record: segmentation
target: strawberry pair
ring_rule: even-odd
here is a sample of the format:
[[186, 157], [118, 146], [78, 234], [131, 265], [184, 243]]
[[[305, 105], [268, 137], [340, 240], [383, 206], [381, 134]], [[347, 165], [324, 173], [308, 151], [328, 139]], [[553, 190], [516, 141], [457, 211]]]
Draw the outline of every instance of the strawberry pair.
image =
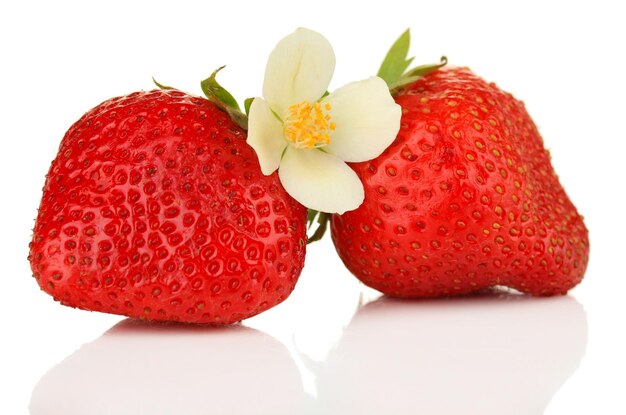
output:
[[[228, 324], [250, 317], [281, 303], [292, 292], [303, 267], [307, 241], [307, 209], [286, 192], [277, 172], [265, 175], [255, 151], [247, 142], [246, 119], [230, 95], [217, 84], [214, 75], [202, 83], [209, 100], [167, 88], [110, 99], [88, 112], [67, 131], [48, 173], [28, 255], [33, 273], [41, 288], [64, 305], [146, 319], [202, 323]], [[321, 229], [311, 240], [319, 239], [328, 220], [337, 252], [349, 270], [365, 284], [391, 296], [418, 298], [466, 294], [501, 284], [537, 296], [564, 294], [581, 281], [588, 261], [588, 234], [582, 219], [560, 185], [540, 135], [521, 102], [463, 68], [420, 67], [406, 72], [409, 60], [389, 54], [378, 75], [385, 80], [402, 111], [399, 132], [391, 145], [374, 159], [350, 164], [363, 186], [362, 204], [355, 210], [330, 215], [309, 210], [309, 219], [320, 221]], [[305, 109], [315, 115], [303, 143], [318, 151], [318, 137], [330, 143], [335, 125], [325, 122], [323, 110], [315, 104]], [[324, 135], [309, 130], [324, 123]]]

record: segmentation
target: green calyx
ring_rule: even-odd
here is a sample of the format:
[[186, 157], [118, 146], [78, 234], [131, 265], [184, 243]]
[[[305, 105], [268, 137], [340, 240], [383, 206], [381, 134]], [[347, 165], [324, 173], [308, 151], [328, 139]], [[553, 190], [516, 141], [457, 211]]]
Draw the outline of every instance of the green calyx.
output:
[[[214, 71], [211, 76], [201, 81], [201, 88], [208, 100], [215, 104], [221, 109], [229, 114], [231, 120], [244, 130], [248, 130], [248, 115], [250, 106], [254, 98], [250, 98], [246, 99], [244, 105], [245, 109], [245, 113], [242, 112], [235, 98], [223, 87], [216, 81], [216, 75], [226, 66], [222, 66]], [[162, 84], [152, 78], [153, 82], [159, 89], [166, 90], [174, 90], [176, 88]]]
[[247, 115], [243, 113], [234, 97], [223, 87], [217, 82], [216, 77], [217, 73], [225, 67], [224, 65], [213, 72], [210, 77], [201, 82], [201, 87], [207, 99], [229, 114], [230, 118], [240, 127], [246, 131], [248, 128], [248, 119]]
[[399, 80], [408, 68], [414, 58], [408, 58], [408, 54], [410, 46], [410, 31], [408, 28], [393, 44], [387, 53], [381, 65], [377, 75], [385, 81], [389, 87], [390, 87]]
[[176, 88], [159, 83], [153, 76], [152, 79], [153, 82], [159, 89], [164, 90], [173, 90]]
[[255, 98], [247, 98], [246, 100], [245, 98], [244, 105], [245, 113], [248, 117], [251, 105], [254, 99]]
[[410, 31], [408, 28], [393, 44], [387, 53], [376, 75], [385, 80], [393, 96], [403, 86], [416, 81], [425, 75], [439, 69], [447, 64], [447, 58], [442, 56], [439, 63], [422, 65], [408, 69], [414, 58], [408, 56], [410, 45]]

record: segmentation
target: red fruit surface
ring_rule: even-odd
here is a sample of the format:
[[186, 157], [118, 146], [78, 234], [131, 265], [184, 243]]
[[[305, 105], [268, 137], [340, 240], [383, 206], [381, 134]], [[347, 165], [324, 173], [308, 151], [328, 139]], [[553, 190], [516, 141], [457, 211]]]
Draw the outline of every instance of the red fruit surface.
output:
[[395, 98], [403, 110], [400, 133], [392, 145], [377, 159], [352, 166], [365, 184], [365, 201], [357, 210], [331, 217], [332, 236], [338, 253], [349, 270], [367, 285], [394, 297], [433, 297], [469, 293], [497, 285], [506, 286], [537, 296], [564, 294], [581, 281], [587, 265], [589, 248], [588, 232], [580, 216], [559, 182], [540, 134], [521, 102], [463, 68], [451, 68], [433, 72], [405, 88]]
[[208, 100], [176, 91], [156, 90], [110, 99], [88, 112], [67, 131], [48, 173], [30, 247], [30, 262], [34, 276], [42, 289], [66, 306], [155, 320], [226, 324], [250, 317], [278, 304], [291, 293], [303, 267], [306, 237], [306, 210], [284, 191], [276, 174], [265, 177], [261, 172], [255, 153], [246, 143], [246, 133], [234, 124], [227, 115]]

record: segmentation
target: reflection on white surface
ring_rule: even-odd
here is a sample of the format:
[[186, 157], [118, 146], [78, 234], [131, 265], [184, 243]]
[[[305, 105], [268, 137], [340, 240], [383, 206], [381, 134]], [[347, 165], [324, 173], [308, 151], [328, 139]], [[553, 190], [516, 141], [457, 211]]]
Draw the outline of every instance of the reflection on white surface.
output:
[[32, 393], [30, 408], [31, 415], [181, 415], [206, 414], [300, 414], [310, 398], [304, 392], [299, 372], [286, 348], [276, 340], [261, 332], [245, 327], [214, 328], [174, 325], [152, 325], [132, 320], [124, 320], [93, 342], [85, 345], [42, 377]]
[[180, 415], [207, 414], [275, 414], [366, 415], [370, 414], [487, 415], [541, 415], [556, 392], [576, 369], [584, 353], [587, 340], [586, 314], [574, 297], [537, 298], [500, 292], [451, 300], [406, 301], [381, 298], [359, 309], [323, 362], [312, 366], [316, 381], [316, 399], [305, 393], [300, 374], [288, 350], [278, 341], [262, 332], [242, 326], [219, 328], [159, 324], [154, 325], [126, 319], [92, 342], [85, 345], [42, 377], [32, 393], [30, 409], [32, 415]]
[[585, 350], [587, 339], [586, 315], [581, 305], [572, 297], [539, 298], [503, 293], [494, 293], [479, 297], [430, 301], [405, 301], [382, 298], [365, 306], [359, 310], [326, 360], [317, 368], [317, 414], [419, 414], [535, 415], [542, 414], [552, 397], [565, 381], [577, 368]]

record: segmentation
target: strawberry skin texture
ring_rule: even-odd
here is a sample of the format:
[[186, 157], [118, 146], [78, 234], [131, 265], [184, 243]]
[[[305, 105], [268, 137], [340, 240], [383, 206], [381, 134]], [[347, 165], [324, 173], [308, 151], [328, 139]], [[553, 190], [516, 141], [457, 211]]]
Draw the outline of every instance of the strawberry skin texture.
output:
[[433, 297], [466, 294], [497, 285], [505, 286], [538, 296], [564, 294], [582, 280], [587, 265], [589, 249], [588, 232], [581, 217], [563, 189], [554, 171], [540, 135], [521, 102], [463, 68], [450, 68], [433, 72], [400, 91], [395, 100], [403, 109], [400, 132], [392, 145], [375, 160], [351, 165], [365, 184], [365, 201], [358, 209], [331, 218], [332, 237], [339, 255], [349, 270], [367, 285], [391, 296], [404, 297]]
[[234, 124], [227, 115], [208, 100], [172, 90], [156, 90], [110, 99], [88, 112], [68, 130], [47, 175], [30, 249], [29, 259], [34, 276], [42, 289], [66, 306], [151, 320], [166, 320], [196, 323], [228, 324], [253, 316], [278, 304], [291, 293], [303, 267], [306, 241], [306, 210], [286, 193], [276, 175], [263, 176], [253, 149], [246, 144], [246, 133]]

